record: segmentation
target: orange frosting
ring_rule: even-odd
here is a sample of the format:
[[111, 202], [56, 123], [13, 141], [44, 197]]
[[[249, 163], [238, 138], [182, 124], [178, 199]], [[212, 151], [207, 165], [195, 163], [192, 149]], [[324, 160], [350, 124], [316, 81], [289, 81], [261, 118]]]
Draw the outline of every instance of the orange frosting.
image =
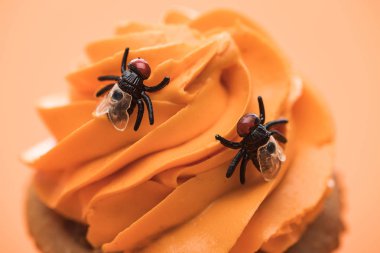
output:
[[[91, 63], [67, 75], [71, 96], [51, 97], [42, 100], [38, 108], [41, 116], [54, 138], [34, 147], [23, 155], [25, 162], [35, 169], [34, 186], [43, 203], [67, 217], [89, 225], [87, 238], [94, 247], [100, 247], [106, 252], [123, 251], [164, 252], [252, 252], [263, 249], [269, 252], [281, 252], [298, 240], [306, 226], [318, 213], [325, 198], [329, 194], [333, 162], [333, 129], [330, 116], [323, 103], [313, 89], [296, 75], [270, 38], [258, 26], [239, 14], [226, 10], [215, 10], [193, 18], [185, 13], [173, 11], [166, 15], [164, 24], [155, 25], [128, 23], [118, 28], [114, 37], [92, 43], [86, 48]], [[131, 123], [125, 132], [116, 131], [106, 118], [95, 118], [91, 115], [99, 102], [93, 95], [104, 83], [97, 82], [97, 76], [113, 74], [118, 75], [124, 47], [130, 47], [129, 60], [140, 56], [148, 61], [152, 69], [152, 74], [146, 85], [155, 85], [165, 76], [171, 76], [171, 83], [161, 91], [151, 94], [156, 122], [151, 127], [145, 114], [139, 132], [133, 131]], [[236, 151], [224, 148], [214, 137], [216, 133], [237, 141], [236, 123], [243, 114], [258, 111], [257, 95], [263, 96], [268, 120], [287, 117], [290, 121], [285, 132], [289, 141], [285, 148], [287, 159], [276, 179], [266, 183], [250, 162], [247, 171], [247, 183], [241, 186], [236, 172], [231, 179], [225, 179], [225, 172]], [[129, 121], [135, 122], [135, 112]]]

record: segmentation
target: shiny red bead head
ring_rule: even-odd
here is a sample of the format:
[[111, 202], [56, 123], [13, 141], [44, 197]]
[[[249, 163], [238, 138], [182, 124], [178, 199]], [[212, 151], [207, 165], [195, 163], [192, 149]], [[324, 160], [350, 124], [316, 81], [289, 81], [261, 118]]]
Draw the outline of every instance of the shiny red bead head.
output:
[[251, 131], [251, 130], [255, 128], [260, 124], [260, 120], [258, 116], [256, 114], [252, 114], [248, 113], [241, 117], [237, 124], [237, 131], [240, 137], [244, 137], [248, 135]]
[[141, 76], [144, 80], [149, 78], [149, 77], [151, 73], [151, 69], [147, 61], [141, 58], [138, 58], [131, 60], [128, 65], [129, 68]]

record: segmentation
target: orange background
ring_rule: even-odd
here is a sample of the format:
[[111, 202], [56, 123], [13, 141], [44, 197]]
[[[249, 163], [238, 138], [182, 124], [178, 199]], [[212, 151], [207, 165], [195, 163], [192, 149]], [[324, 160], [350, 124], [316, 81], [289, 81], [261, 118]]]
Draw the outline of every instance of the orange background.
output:
[[34, 104], [39, 97], [47, 94], [66, 91], [64, 75], [84, 57], [83, 48], [87, 42], [110, 35], [118, 22], [128, 19], [153, 22], [158, 21], [166, 9], [177, 6], [187, 6], [201, 11], [219, 6], [229, 7], [239, 10], [262, 24], [278, 42], [297, 68], [322, 91], [335, 117], [337, 128], [337, 168], [342, 175], [346, 185], [347, 205], [345, 215], [348, 227], [339, 252], [379, 252], [380, 202], [380, 159], [376, 159], [380, 152], [380, 135], [376, 124], [380, 124], [380, 1], [374, 0], [361, 1], [357, 0], [316, 0], [312, 1], [292, 0], [223, 1], [219, 0], [145, 1], [124, 1], [120, 0], [98, 1], [72, 1], [24, 0], [0, 0], [0, 113], [1, 117], [0, 134], [0, 249], [5, 252], [36, 252], [27, 235], [23, 219], [23, 199], [31, 172], [16, 159], [22, 151], [48, 135], [34, 110]]

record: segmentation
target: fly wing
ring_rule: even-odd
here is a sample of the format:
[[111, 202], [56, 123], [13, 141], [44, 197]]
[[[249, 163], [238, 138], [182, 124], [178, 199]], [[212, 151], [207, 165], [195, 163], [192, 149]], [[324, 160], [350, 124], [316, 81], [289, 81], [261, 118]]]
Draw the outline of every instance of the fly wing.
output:
[[111, 108], [112, 104], [110, 99], [110, 95], [111, 91], [117, 86], [115, 83], [115, 85], [109, 93], [105, 96], [97, 107], [94, 113], [92, 114], [96, 117], [100, 117], [108, 113], [110, 108]]
[[108, 117], [112, 123], [115, 128], [120, 131], [124, 131], [126, 128], [128, 124], [129, 119], [129, 115], [127, 111], [129, 108], [131, 104], [132, 98], [132, 96], [126, 93], [124, 93], [124, 98], [119, 102], [110, 108], [108, 115]]
[[95, 117], [99, 117], [107, 114], [109, 119], [115, 128], [120, 131], [124, 131], [128, 125], [129, 117], [127, 110], [128, 110], [131, 104], [132, 100], [132, 96], [129, 94], [121, 90], [117, 84], [115, 85], [106, 96], [99, 105], [94, 113]]
[[277, 175], [280, 170], [282, 162], [286, 161], [286, 157], [281, 147], [273, 137], [270, 137], [269, 141], [258, 149], [257, 156], [259, 163], [260, 167], [260, 171], [265, 181], [270, 181], [274, 179]]
[[277, 154], [278, 157], [281, 162], [285, 162], [286, 160], [286, 156], [282, 148], [278, 143], [275, 139], [275, 141]]

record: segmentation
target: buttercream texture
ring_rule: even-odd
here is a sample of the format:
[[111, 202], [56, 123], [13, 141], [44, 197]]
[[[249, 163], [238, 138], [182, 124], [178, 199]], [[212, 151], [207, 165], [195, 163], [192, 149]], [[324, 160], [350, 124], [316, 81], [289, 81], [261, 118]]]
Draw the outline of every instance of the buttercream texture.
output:
[[[167, 13], [162, 24], [127, 23], [118, 27], [114, 36], [91, 43], [87, 47], [88, 63], [68, 74], [69, 94], [60, 98], [52, 97], [40, 100], [38, 110], [42, 119], [51, 133], [52, 138], [34, 147], [24, 154], [24, 161], [35, 170], [33, 185], [40, 199], [48, 206], [66, 217], [88, 225], [87, 239], [95, 247], [107, 252], [123, 251], [162, 252], [254, 252], [261, 249], [271, 252], [281, 252], [296, 242], [306, 227], [318, 213], [329, 191], [328, 183], [332, 176], [334, 134], [330, 115], [323, 102], [311, 87], [300, 78], [269, 36], [249, 19], [229, 10], [215, 10], [196, 16], [190, 16], [182, 12], [172, 11]], [[92, 114], [99, 102], [94, 95], [104, 84], [96, 79], [103, 75], [119, 75], [122, 56], [126, 47], [130, 47], [129, 60], [140, 56], [149, 62], [152, 72], [145, 85], [156, 85], [166, 76], [170, 76], [171, 83], [162, 90], [151, 94], [155, 116], [155, 124], [151, 126], [145, 114], [139, 131], [135, 132], [131, 122], [124, 132], [116, 131], [106, 117], [95, 118]], [[267, 121], [287, 117], [290, 123], [282, 130], [289, 140], [284, 148], [287, 159], [277, 177], [268, 183], [264, 181], [251, 162], [248, 166], [246, 184], [240, 185], [238, 172], [226, 180], [225, 173], [236, 151], [225, 148], [214, 139], [215, 133], [237, 142], [236, 122], [246, 113], [258, 113], [257, 96], [263, 96]], [[130, 122], [136, 121], [136, 112], [131, 115]]]

